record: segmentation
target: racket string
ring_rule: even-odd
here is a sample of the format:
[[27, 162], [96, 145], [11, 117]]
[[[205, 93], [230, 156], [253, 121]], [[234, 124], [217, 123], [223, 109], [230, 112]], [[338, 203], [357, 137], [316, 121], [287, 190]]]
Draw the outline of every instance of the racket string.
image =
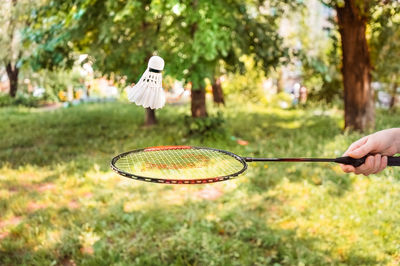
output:
[[123, 171], [137, 176], [161, 179], [178, 179], [185, 180], [192, 179], [215, 178], [232, 175], [242, 170], [245, 165], [238, 159], [229, 154], [215, 150], [210, 149], [194, 148], [192, 149], [158, 150], [152, 151], [143, 151], [131, 153], [126, 156], [122, 157], [116, 162], [116, 166]]
[[[230, 172], [234, 172], [237, 171], [237, 160], [235, 159], [233, 160], [223, 160], [223, 162], [228, 164], [229, 170]], [[216, 160], [220, 159], [216, 157], [218, 157], [218, 155], [214, 152], [209, 151], [211, 150], [206, 150], [206, 151], [210, 157], [212, 157]], [[221, 170], [221, 172], [225, 171], [222, 164], [220, 165], [218, 165]], [[232, 163], [235, 162], [235, 164]], [[224, 157], [225, 159], [225, 156]]]
[[[181, 156], [185, 156], [184, 155], [189, 157], [188, 158], [192, 164], [196, 165], [196, 162], [195, 162], [193, 157], [188, 156], [189, 155], [191, 155], [182, 151], [184, 151], [185, 150], [180, 150], [181, 154]], [[201, 176], [207, 176], [206, 170], [205, 169], [200, 167], [198, 170], [200, 170], [200, 172], [202, 172]]]

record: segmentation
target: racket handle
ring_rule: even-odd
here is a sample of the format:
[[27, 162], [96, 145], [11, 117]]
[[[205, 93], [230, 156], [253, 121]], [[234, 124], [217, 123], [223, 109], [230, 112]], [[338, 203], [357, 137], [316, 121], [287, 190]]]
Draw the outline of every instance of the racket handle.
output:
[[397, 157], [389, 156], [388, 157], [388, 164], [386, 165], [391, 166], [400, 166], [400, 157], [396, 156]]
[[[342, 164], [351, 165], [355, 167], [359, 167], [360, 165], [364, 164], [367, 157], [371, 155], [367, 155], [363, 157], [358, 159], [357, 159], [347, 156], [343, 157], [339, 157], [335, 159], [335, 162], [338, 163]], [[400, 166], [400, 157], [387, 156], [388, 160], [387, 166]]]

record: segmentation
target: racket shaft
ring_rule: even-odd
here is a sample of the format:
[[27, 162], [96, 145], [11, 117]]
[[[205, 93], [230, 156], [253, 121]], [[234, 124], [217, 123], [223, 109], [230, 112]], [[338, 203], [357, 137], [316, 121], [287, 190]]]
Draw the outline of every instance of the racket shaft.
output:
[[245, 158], [244, 158], [246, 162], [335, 162], [335, 159], [329, 158], [257, 158], [247, 157]]

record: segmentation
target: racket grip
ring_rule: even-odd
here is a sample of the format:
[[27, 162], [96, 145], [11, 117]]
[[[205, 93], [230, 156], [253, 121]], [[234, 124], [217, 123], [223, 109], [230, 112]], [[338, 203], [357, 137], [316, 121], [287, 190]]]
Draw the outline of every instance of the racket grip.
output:
[[357, 167], [363, 164], [368, 156], [368, 155], [361, 158], [357, 159], [356, 159], [349, 156], [339, 157], [334, 160], [337, 163], [348, 165], [353, 165], [351, 166]]
[[[339, 157], [335, 159], [335, 162], [338, 163], [342, 164], [351, 165], [355, 167], [359, 167], [360, 165], [364, 164], [367, 157], [371, 155], [367, 155], [363, 157], [358, 159], [357, 159], [347, 156], [343, 157]], [[391, 156], [387, 156], [388, 160], [387, 166], [400, 166], [400, 157], [396, 156], [396, 157]]]
[[400, 157], [396, 156], [397, 157], [389, 156], [388, 157], [388, 164], [386, 165], [391, 166], [400, 166]]

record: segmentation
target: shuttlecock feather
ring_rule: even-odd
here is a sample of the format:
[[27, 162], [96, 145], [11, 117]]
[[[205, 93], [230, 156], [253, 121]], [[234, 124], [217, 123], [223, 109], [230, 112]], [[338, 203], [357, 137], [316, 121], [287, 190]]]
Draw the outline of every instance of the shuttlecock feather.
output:
[[128, 89], [128, 100], [146, 108], [157, 109], [162, 108], [165, 104], [165, 95], [164, 91], [162, 87], [162, 71], [164, 67], [164, 61], [161, 57], [157, 56], [152, 56], [149, 61], [148, 66], [146, 70], [143, 74], [138, 83], [132, 87]]

